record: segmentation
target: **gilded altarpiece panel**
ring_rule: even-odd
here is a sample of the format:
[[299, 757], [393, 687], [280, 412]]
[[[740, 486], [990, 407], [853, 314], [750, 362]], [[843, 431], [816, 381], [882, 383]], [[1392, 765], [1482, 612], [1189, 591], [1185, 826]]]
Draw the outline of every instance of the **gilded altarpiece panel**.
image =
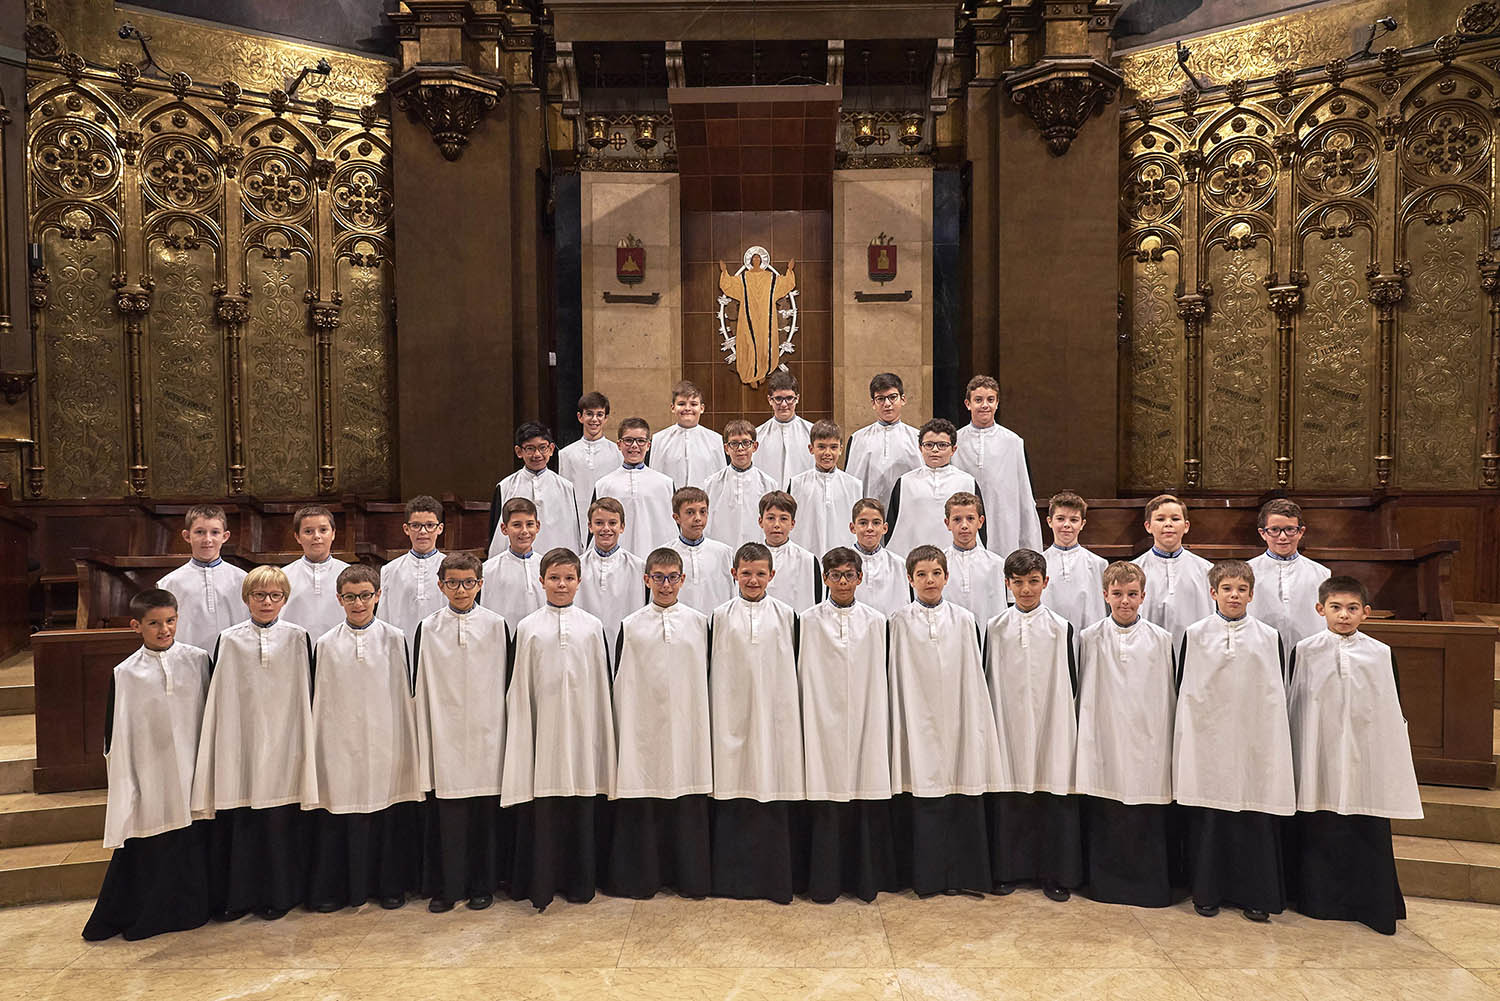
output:
[[278, 229], [267, 232], [264, 247], [252, 247], [246, 257], [247, 280], [252, 291], [250, 318], [246, 325], [244, 355], [247, 476], [257, 494], [273, 497], [307, 495], [316, 491], [317, 465], [314, 346], [303, 296], [309, 285], [309, 255], [305, 247], [293, 249], [286, 232]]
[[1204, 327], [1203, 465], [1205, 486], [1211, 489], [1253, 489], [1267, 478], [1272, 466], [1276, 409], [1274, 318], [1268, 308], [1264, 277], [1270, 270], [1270, 242], [1259, 239], [1248, 247], [1238, 244], [1232, 249], [1215, 243], [1207, 255], [1207, 270], [1214, 289], [1214, 307]]
[[338, 266], [338, 281], [346, 302], [337, 336], [336, 392], [342, 402], [342, 416], [335, 445], [346, 488], [362, 493], [382, 496], [390, 491], [393, 468], [390, 417], [393, 399], [389, 310], [382, 307], [390, 301], [393, 282], [387, 261], [357, 262], [357, 258], [341, 257]]
[[1182, 462], [1180, 383], [1183, 367], [1183, 341], [1173, 296], [1179, 273], [1180, 257], [1175, 251], [1146, 250], [1145, 259], [1128, 258], [1122, 285], [1126, 290], [1125, 310], [1132, 332], [1129, 360], [1130, 396], [1125, 412], [1126, 484], [1147, 491], [1163, 483], [1175, 483]]

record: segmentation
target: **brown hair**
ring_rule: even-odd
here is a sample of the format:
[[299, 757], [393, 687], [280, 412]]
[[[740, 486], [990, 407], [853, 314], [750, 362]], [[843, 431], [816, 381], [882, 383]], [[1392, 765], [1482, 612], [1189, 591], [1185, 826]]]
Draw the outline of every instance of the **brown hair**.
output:
[[735, 551], [732, 570], [738, 570], [743, 563], [752, 562], [765, 562], [774, 573], [774, 563], [772, 555], [768, 547], [761, 543], [751, 542], [746, 542]]
[[795, 521], [798, 507], [797, 501], [792, 495], [784, 491], [777, 490], [768, 492], [761, 497], [758, 503], [758, 516], [764, 516], [768, 510], [776, 509], [788, 512]]
[[831, 439], [841, 441], [843, 437], [841, 429], [838, 424], [831, 420], [823, 419], [813, 424], [809, 431], [809, 442]]
[[616, 514], [620, 520], [623, 529], [626, 519], [624, 508], [620, 501], [610, 496], [604, 496], [596, 499], [591, 503], [586, 513], [586, 521], [591, 522], [593, 513], [600, 510]]
[[227, 515], [222, 507], [212, 504], [199, 504], [191, 506], [184, 514], [184, 528], [190, 531], [196, 520], [219, 520], [222, 529], [228, 530]]
[[1070, 490], [1064, 490], [1055, 494], [1050, 498], [1048, 508], [1048, 518], [1059, 508], [1065, 508], [1076, 510], [1082, 517], [1086, 518], [1087, 512], [1087, 503], [1077, 492]]
[[954, 507], [971, 506], [976, 508], [978, 514], [982, 517], [984, 513], [983, 503], [980, 497], [974, 493], [963, 491], [959, 491], [949, 496], [944, 504], [944, 519], [951, 517]]
[[298, 509], [293, 516], [293, 532], [295, 536], [299, 532], [302, 521], [307, 518], [320, 516], [327, 519], [331, 529], [334, 525], [334, 517], [332, 513], [327, 507], [320, 505], [307, 505]]
[[340, 572], [336, 580], [336, 590], [342, 590], [345, 585], [352, 583], [370, 583], [378, 592], [381, 588], [380, 575], [377, 569], [366, 564], [357, 563], [350, 565]]
[[940, 434], [947, 437], [949, 445], [953, 447], [956, 443], [957, 428], [951, 422], [943, 418], [935, 418], [923, 424], [919, 431], [919, 444], [927, 434]]
[[444, 513], [441, 503], [435, 498], [429, 495], [417, 495], [407, 502], [404, 509], [404, 518], [409, 521], [412, 515], [416, 513], [430, 513], [436, 516], [440, 525], [444, 520]]
[[905, 396], [904, 386], [900, 377], [894, 373], [886, 372], [875, 375], [871, 380], [869, 385], [871, 398], [881, 391], [893, 389]]
[[651, 551], [645, 562], [645, 568], [648, 572], [654, 567], [674, 567], [680, 572], [683, 568], [681, 554], [669, 547], [660, 547]]
[[567, 565], [572, 567], [577, 575], [581, 575], [581, 561], [577, 554], [564, 547], [557, 547], [550, 550], [542, 557], [539, 569], [539, 576], [544, 577], [551, 568], [558, 565]]
[[633, 428], [638, 428], [644, 431], [649, 438], [651, 432], [649, 423], [644, 418], [638, 417], [628, 417], [621, 420], [618, 426], [617, 437], [624, 437], [625, 432]]
[[1102, 584], [1106, 593], [1112, 585], [1118, 584], [1123, 586], [1133, 581], [1139, 583], [1144, 592], [1146, 585], [1146, 576], [1142, 568], [1129, 561], [1117, 561], [1109, 564], [1102, 573]]
[[999, 383], [994, 377], [987, 375], [977, 375], [970, 379], [965, 388], [964, 398], [968, 399], [976, 389], [988, 389], [994, 391], [998, 396], [999, 390]]
[[851, 514], [851, 521], [857, 520], [860, 512], [866, 509], [874, 510], [884, 522], [886, 515], [886, 509], [884, 503], [875, 498], [865, 497], [855, 502]]
[[167, 590], [159, 588], [150, 588], [139, 593], [132, 598], [129, 603], [129, 610], [131, 618], [142, 622], [149, 612], [158, 608], [170, 608], [178, 611], [178, 602], [174, 594]]
[[447, 571], [472, 571], [478, 579], [483, 580], [483, 564], [475, 555], [460, 552], [445, 555], [439, 566], [438, 581], [442, 582], [446, 578]]
[[767, 391], [768, 395], [779, 390], [790, 390], [794, 392], [800, 392], [798, 382], [795, 376], [788, 371], [778, 370], [771, 373], [767, 380]]
[[577, 402], [577, 413], [582, 414], [585, 410], [596, 409], [603, 409], [607, 417], [610, 410], [610, 402], [605, 395], [596, 391], [592, 391], [582, 395]]
[[1360, 599], [1362, 605], [1370, 606], [1370, 596], [1367, 586], [1360, 580], [1351, 576], [1343, 575], [1334, 575], [1324, 580], [1319, 586], [1317, 600], [1319, 604], [1324, 604], [1332, 595], [1357, 595]]
[[1154, 512], [1161, 507], [1168, 504], [1176, 504], [1181, 508], [1184, 518], [1187, 518], [1188, 509], [1186, 504], [1175, 495], [1165, 493], [1156, 496], [1147, 502], [1144, 513], [1144, 520], [1149, 522]]
[[913, 576], [917, 564], [924, 561], [936, 561], [946, 574], [948, 570], [948, 565], [945, 553], [937, 547], [929, 545], [920, 545], [911, 550], [908, 554], [905, 562], [906, 574], [909, 579]]
[[860, 556], [854, 549], [844, 546], [839, 546], [830, 549], [821, 559], [821, 570], [825, 575], [835, 569], [840, 567], [851, 566], [858, 572], [862, 573], [862, 560]]
[[1047, 567], [1045, 557], [1041, 554], [1029, 549], [1022, 548], [1014, 551], [1006, 557], [1003, 566], [1003, 571], [1006, 578], [1024, 577], [1034, 573], [1041, 573], [1044, 579], [1047, 575]]
[[1248, 563], [1242, 560], [1229, 559], [1216, 562], [1209, 570], [1207, 575], [1211, 589], [1216, 589], [1222, 581], [1232, 579], [1241, 579], [1247, 582], [1253, 592], [1255, 581], [1254, 571]]
[[522, 497], [513, 497], [503, 504], [501, 514], [501, 524], [507, 524], [517, 514], [526, 514], [535, 517], [539, 517], [539, 513], [532, 500]]
[[724, 428], [724, 437], [726, 441], [734, 435], [747, 435], [753, 442], [758, 440], [757, 428], [748, 421], [741, 419], [736, 419], [728, 422]]
[[1302, 508], [1297, 503], [1285, 498], [1276, 498], [1265, 503], [1259, 511], [1257, 521], [1257, 528], [1263, 530], [1267, 527], [1269, 516], [1277, 515], [1296, 519], [1299, 527], [1305, 527]]
[[697, 385], [690, 381], [686, 380], [681, 380], [672, 387], [671, 394], [671, 402], [675, 403], [678, 398], [685, 397], [698, 397], [701, 401], [703, 397], [702, 392]]
[[672, 511], [674, 515], [678, 515], [684, 505], [697, 502], [706, 504], [710, 503], [707, 493], [701, 488], [693, 486], [685, 486], [675, 491], [672, 497]]

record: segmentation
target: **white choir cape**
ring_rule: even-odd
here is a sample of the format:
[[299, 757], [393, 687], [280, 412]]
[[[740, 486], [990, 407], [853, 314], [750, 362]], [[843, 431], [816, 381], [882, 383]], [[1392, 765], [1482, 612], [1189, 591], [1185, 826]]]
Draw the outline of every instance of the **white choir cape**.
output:
[[1084, 629], [1110, 614], [1103, 596], [1102, 574], [1109, 562], [1080, 545], [1064, 550], [1054, 544], [1042, 552], [1047, 564], [1048, 583], [1042, 595], [1042, 604], [1067, 620], [1074, 628], [1075, 654]]
[[714, 539], [702, 537], [695, 543], [688, 542], [679, 536], [669, 546], [682, 557], [685, 579], [678, 593], [679, 601], [707, 615], [734, 595], [735, 587], [732, 576], [733, 549]]
[[807, 799], [839, 801], [888, 799], [891, 795], [889, 689], [886, 667], [887, 639], [886, 616], [856, 600], [846, 609], [826, 599], [801, 616], [797, 664], [802, 706], [802, 727]]
[[1166, 630], [1140, 617], [1131, 626], [1121, 626], [1108, 617], [1084, 629], [1080, 642], [1079, 705], [1075, 787], [1079, 793], [1129, 804], [1163, 804], [1172, 802], [1172, 747], [1176, 698], [1172, 637]]
[[242, 596], [242, 583], [247, 573], [221, 559], [205, 565], [193, 559], [161, 578], [156, 586], [172, 593], [178, 602], [178, 623], [175, 641], [211, 651], [220, 632], [232, 625], [249, 619], [248, 608]]
[[797, 415], [787, 422], [778, 421], [774, 416], [757, 428], [758, 447], [753, 460], [756, 467], [767, 473], [781, 490], [797, 475], [813, 467], [813, 459], [809, 450], [811, 423]]
[[577, 516], [578, 505], [572, 481], [547, 468], [536, 474], [523, 467], [500, 481], [496, 487], [492, 517], [495, 525], [487, 556], [493, 558], [510, 546], [500, 527], [504, 504], [514, 498], [524, 498], [532, 501], [537, 508], [537, 518], [540, 528], [533, 543], [533, 550], [543, 554], [554, 548], [566, 548], [576, 553], [580, 550], [582, 537]]
[[997, 424], [981, 429], [968, 424], [958, 430], [952, 465], [971, 474], [978, 484], [985, 502], [987, 548], [1004, 558], [1019, 548], [1041, 551], [1042, 537], [1036, 501], [1033, 493], [1022, 439], [1009, 429]]
[[913, 600], [905, 570], [904, 559], [882, 546], [873, 553], [867, 553], [856, 545], [855, 550], [861, 558], [862, 579], [856, 590], [856, 600], [867, 605], [888, 616], [905, 607]]
[[541, 585], [539, 571], [541, 558], [535, 548], [525, 557], [519, 556], [507, 547], [501, 553], [486, 560], [483, 566], [483, 579], [479, 602], [480, 605], [503, 616], [513, 635], [523, 618], [545, 604], [545, 593]]
[[620, 455], [617, 444], [604, 436], [594, 442], [581, 438], [558, 451], [559, 474], [572, 483], [578, 510], [576, 514], [581, 542], [589, 537], [585, 518], [588, 501], [594, 497], [595, 484], [599, 478], [620, 466]]
[[836, 469], [826, 473], [814, 469], [796, 474], [792, 479], [788, 489], [799, 505], [791, 539], [820, 558], [836, 546], [856, 547], [857, 541], [850, 529], [853, 507], [864, 496], [862, 482], [845, 471]]
[[705, 534], [735, 550], [746, 542], [763, 540], [764, 535], [759, 525], [759, 502], [766, 493], [782, 489], [770, 476], [753, 465], [742, 472], [731, 465], [721, 468], [708, 477], [702, 486], [708, 495], [708, 522]]
[[713, 777], [708, 684], [708, 616], [680, 602], [664, 609], [652, 602], [628, 616], [623, 622], [613, 684], [614, 721], [618, 750], [615, 797], [671, 799], [687, 795], [706, 795], [713, 791]]
[[142, 648], [113, 668], [105, 751], [109, 787], [104, 828], [104, 848], [118, 848], [131, 838], [144, 838], [190, 826], [193, 774], [209, 679], [209, 656], [204, 650], [180, 642], [161, 652]]
[[951, 545], [952, 536], [945, 524], [944, 504], [954, 493], [963, 492], [975, 493], [977, 488], [974, 476], [950, 464], [936, 469], [923, 466], [902, 474], [893, 488], [889, 506], [890, 544], [895, 551], [908, 553], [919, 545], [930, 545], [942, 548]]
[[375, 619], [361, 630], [344, 623], [323, 636], [315, 645], [314, 660], [316, 671], [312, 705], [312, 750], [318, 793], [316, 802], [303, 801], [303, 809], [323, 808], [334, 814], [371, 814], [395, 803], [421, 801], [423, 790], [418, 764], [418, 745], [406, 637], [394, 625]]
[[331, 556], [320, 563], [313, 563], [304, 556], [283, 568], [289, 580], [289, 594], [281, 613], [282, 618], [305, 629], [315, 642], [325, 633], [345, 621], [345, 614], [337, 595], [337, 578], [350, 564]]
[[900, 420], [888, 425], [878, 421], [854, 432], [849, 441], [845, 461], [845, 470], [860, 480], [863, 486], [863, 496], [877, 499], [888, 508], [892, 489], [897, 479], [904, 473], [922, 465], [918, 430]]
[[1318, 589], [1322, 582], [1332, 575], [1328, 568], [1300, 554], [1289, 560], [1282, 560], [1265, 553], [1250, 560], [1249, 564], [1255, 575], [1254, 592], [1248, 608], [1249, 614], [1276, 628], [1281, 636], [1284, 648], [1288, 653], [1303, 639], [1327, 630], [1326, 621], [1316, 610]]
[[990, 620], [1007, 609], [1010, 600], [1004, 573], [1004, 558], [976, 542], [972, 548], [964, 551], [952, 545], [944, 549], [948, 564], [948, 581], [944, 594], [945, 598], [969, 610], [982, 627], [987, 627]]
[[985, 682], [978, 626], [972, 614], [948, 600], [932, 608], [915, 600], [889, 618], [889, 674], [891, 714], [891, 772], [893, 792], [929, 798], [958, 794], [972, 796], [999, 790], [1002, 771], [998, 733]]
[[423, 788], [442, 800], [501, 795], [506, 728], [506, 699], [509, 633], [504, 618], [481, 605], [459, 614], [447, 606], [424, 619], [418, 628], [413, 650], [416, 692], [417, 733]]
[[1186, 628], [1179, 665], [1180, 681], [1175, 723], [1173, 757], [1173, 787], [1176, 800], [1183, 805], [1230, 811], [1252, 811], [1285, 816], [1295, 813], [1295, 794], [1289, 724], [1277, 630], [1246, 614], [1233, 622], [1216, 613]]
[[1344, 638], [1327, 629], [1298, 643], [1293, 652], [1288, 695], [1288, 709], [1299, 812], [1330, 811], [1343, 815], [1362, 815], [1412, 820], [1423, 816], [1406, 724], [1399, 701], [1390, 647], [1360, 632]]
[[610, 693], [609, 664], [603, 629], [598, 619], [575, 606], [559, 607], [548, 604], [523, 620], [517, 634], [514, 666], [506, 700], [506, 727], [501, 801], [503, 808], [545, 797], [590, 797], [609, 794], [615, 785], [615, 739]]
[[1162, 557], [1152, 547], [1133, 561], [1146, 575], [1145, 596], [1138, 614], [1167, 630], [1173, 635], [1174, 649], [1180, 646], [1184, 633], [1189, 625], [1215, 613], [1216, 607], [1211, 596], [1207, 573], [1213, 564], [1182, 547], [1171, 557]]
[[822, 580], [819, 562], [810, 552], [791, 540], [778, 547], [766, 546], [772, 555], [775, 577], [767, 588], [767, 595], [786, 604], [799, 614], [810, 608], [822, 598]]
[[653, 433], [648, 460], [650, 467], [668, 475], [676, 488], [691, 486], [703, 487], [710, 476], [726, 463], [723, 437], [717, 432], [700, 424], [691, 428], [673, 425]]
[[1072, 792], [1077, 726], [1073, 684], [1075, 668], [1070, 623], [1040, 604], [1028, 613], [1013, 606], [990, 621], [985, 640], [986, 672], [990, 698], [995, 713], [1001, 753], [1001, 791], [1027, 793], [1046, 792], [1064, 796]]
[[413, 635], [417, 625], [423, 618], [447, 604], [439, 586], [438, 573], [444, 554], [435, 549], [431, 555], [420, 557], [410, 551], [381, 567], [381, 597], [377, 607], [377, 617], [396, 626], [409, 638]]
[[194, 771], [192, 806], [194, 819], [212, 818], [217, 811], [246, 807], [264, 809], [297, 803], [315, 803], [318, 794], [311, 750], [312, 652], [310, 639], [303, 628], [278, 620], [264, 627], [248, 619], [221, 632], [213, 657], [212, 671]]
[[575, 598], [578, 608], [596, 617], [600, 622], [612, 651], [622, 620], [647, 602], [647, 589], [643, 580], [644, 560], [618, 545], [607, 555], [600, 554], [596, 546], [590, 545], [581, 558], [581, 581]]
[[800, 800], [806, 798], [796, 654], [797, 616], [790, 607], [769, 595], [754, 603], [738, 596], [716, 609], [711, 618], [711, 642], [709, 683], [712, 730], [713, 798], [722, 800], [742, 798], [762, 802]]
[[619, 543], [623, 548], [644, 558], [655, 548], [666, 545], [677, 535], [677, 526], [672, 516], [672, 497], [675, 489], [671, 478], [651, 468], [619, 466], [602, 477], [595, 484], [595, 499], [610, 496], [619, 501], [625, 512], [624, 529], [619, 538]]

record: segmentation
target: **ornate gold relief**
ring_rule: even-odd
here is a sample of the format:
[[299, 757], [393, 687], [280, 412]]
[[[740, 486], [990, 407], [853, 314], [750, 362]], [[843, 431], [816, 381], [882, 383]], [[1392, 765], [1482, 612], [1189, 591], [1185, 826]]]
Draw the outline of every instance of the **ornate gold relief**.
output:
[[152, 398], [149, 445], [154, 495], [172, 497], [221, 494], [226, 487], [222, 348], [216, 323], [212, 290], [218, 271], [216, 247], [193, 237], [186, 222], [179, 220], [150, 244], [150, 268], [155, 281], [155, 305], [150, 320], [148, 368]]
[[354, 253], [339, 260], [339, 283], [348, 303], [339, 329], [335, 391], [343, 406], [335, 446], [344, 487], [365, 494], [383, 496], [391, 489], [394, 449], [390, 420], [393, 380], [390, 345], [391, 328], [389, 302], [392, 283], [388, 267], [371, 244], [354, 244]]
[[1303, 256], [1309, 281], [1297, 332], [1293, 407], [1295, 415], [1294, 455], [1295, 483], [1299, 489], [1346, 488], [1370, 484], [1373, 473], [1371, 429], [1373, 425], [1371, 386], [1377, 348], [1372, 312], [1362, 274], [1370, 258], [1370, 230], [1352, 227], [1345, 238], [1327, 238], [1315, 233], [1305, 238]]
[[248, 479], [257, 495], [273, 497], [304, 497], [316, 491], [317, 421], [313, 345], [303, 300], [310, 283], [308, 248], [295, 245], [287, 232], [279, 228], [266, 231], [261, 245], [251, 247], [246, 257], [247, 276], [252, 289], [249, 320], [245, 325], [243, 356], [247, 426], [245, 448]]
[[1156, 238], [1147, 238], [1151, 241], [1143, 256], [1133, 256], [1125, 260], [1126, 313], [1131, 332], [1129, 362], [1130, 395], [1124, 411], [1126, 455], [1125, 483], [1134, 489], [1151, 490], [1179, 482], [1182, 458], [1181, 431], [1181, 382], [1183, 375], [1183, 339], [1172, 292], [1178, 281], [1179, 257], [1175, 250], [1162, 251]]
[[1214, 312], [1203, 328], [1204, 373], [1203, 412], [1203, 485], [1210, 489], [1253, 489], [1272, 478], [1272, 432], [1276, 425], [1275, 346], [1264, 278], [1270, 272], [1270, 252], [1267, 240], [1246, 241], [1252, 231], [1247, 223], [1238, 223], [1229, 230], [1233, 248], [1215, 245], [1208, 253], [1208, 272], [1215, 291]]

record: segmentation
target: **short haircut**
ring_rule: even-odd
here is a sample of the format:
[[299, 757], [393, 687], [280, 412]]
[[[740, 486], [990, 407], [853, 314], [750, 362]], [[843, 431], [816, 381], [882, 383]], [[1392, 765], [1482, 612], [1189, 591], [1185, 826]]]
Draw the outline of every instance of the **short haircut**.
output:
[[822, 419], [813, 424], [809, 431], [809, 442], [832, 439], [842, 441], [843, 436], [840, 426], [832, 420]]
[[688, 380], [679, 380], [671, 389], [671, 401], [675, 403], [678, 398], [685, 397], [697, 397], [701, 400], [703, 396], [701, 389], [694, 383]]
[[1006, 557], [1003, 566], [1003, 571], [1006, 578], [1025, 577], [1033, 573], [1039, 573], [1045, 578], [1047, 574], [1047, 567], [1045, 557], [1041, 554], [1029, 549], [1022, 548], [1014, 551]]
[[851, 514], [851, 521], [857, 520], [861, 511], [868, 509], [875, 511], [883, 521], [886, 516], [886, 509], [884, 503], [875, 498], [865, 497], [855, 502]]
[[987, 375], [977, 375], [970, 379], [965, 388], [964, 398], [968, 399], [977, 389], [989, 389], [999, 395], [999, 383], [994, 377]]
[[444, 521], [444, 513], [441, 503], [435, 498], [429, 495], [417, 495], [406, 503], [404, 513], [405, 519], [409, 521], [414, 513], [430, 513], [436, 516], [440, 524]]
[[1335, 595], [1356, 595], [1360, 598], [1361, 604], [1366, 606], [1370, 605], [1370, 596], [1367, 586], [1357, 578], [1346, 575], [1333, 575], [1321, 582], [1318, 591], [1317, 600], [1319, 604], [1323, 604], [1331, 597]]
[[253, 568], [242, 581], [241, 591], [242, 601], [248, 603], [252, 591], [267, 587], [279, 588], [287, 599], [291, 596], [291, 590], [288, 577], [280, 567], [269, 565], [261, 565]]
[[514, 444], [518, 447], [528, 440], [539, 437], [544, 439], [550, 444], [555, 444], [555, 440], [551, 429], [542, 423], [535, 421], [528, 421], [523, 423], [516, 429], [514, 437]]
[[941, 434], [946, 436], [950, 445], [955, 445], [957, 430], [953, 423], [943, 418], [935, 418], [923, 424], [919, 430], [919, 444], [927, 434]]
[[681, 554], [669, 547], [658, 547], [650, 552], [645, 562], [645, 568], [648, 572], [654, 567], [673, 567], [680, 571], [684, 569]]
[[482, 561], [472, 554], [460, 552], [445, 555], [438, 569], [438, 582], [445, 580], [447, 571], [472, 571], [477, 579], [483, 580], [483, 566]]
[[171, 607], [174, 611], [178, 609], [178, 602], [174, 594], [166, 589], [158, 588], [150, 588], [139, 593], [132, 598], [129, 603], [129, 610], [131, 618], [141, 622], [152, 609]]
[[1258, 514], [1257, 523], [1257, 528], [1263, 530], [1267, 527], [1269, 516], [1276, 515], [1296, 519], [1299, 527], [1305, 526], [1302, 508], [1295, 502], [1285, 498], [1277, 498], [1269, 501], [1262, 506]]
[[694, 486], [687, 486], [677, 489], [672, 496], [672, 511], [674, 515], [680, 514], [682, 507], [690, 503], [698, 503], [709, 504], [709, 497], [704, 489]]
[[592, 391], [582, 395], [577, 401], [577, 412], [582, 413], [587, 410], [598, 409], [603, 409], [607, 416], [610, 410], [610, 402], [604, 394], [596, 391]]
[[597, 511], [603, 511], [617, 515], [623, 528], [626, 520], [625, 512], [622, 504], [618, 499], [605, 495], [594, 500], [587, 509], [586, 520], [591, 522], [593, 514]]
[[910, 579], [914, 574], [917, 564], [924, 561], [936, 561], [946, 574], [948, 570], [948, 565], [945, 553], [937, 547], [929, 545], [920, 545], [911, 550], [907, 555], [905, 563], [907, 577]]
[[539, 576], [544, 577], [552, 567], [560, 565], [572, 566], [576, 575], [581, 575], [581, 562], [578, 555], [565, 547], [557, 547], [548, 551], [543, 555], [539, 568]]
[[191, 530], [196, 520], [218, 520], [222, 528], [227, 529], [227, 515], [222, 507], [212, 504], [199, 504], [189, 507], [184, 516], [184, 528]]
[[954, 507], [970, 506], [975, 507], [980, 516], [984, 516], [984, 510], [982, 500], [977, 494], [965, 491], [959, 491], [949, 496], [944, 504], [944, 519], [951, 517]]
[[761, 497], [758, 503], [758, 515], [763, 516], [770, 510], [777, 509], [788, 512], [795, 521], [798, 508], [797, 500], [787, 491], [776, 490], [768, 492]]
[[798, 381], [789, 371], [777, 370], [772, 373], [767, 380], [767, 391], [768, 395], [780, 390], [789, 390], [800, 393]]
[[761, 543], [753, 542], [746, 542], [736, 550], [731, 569], [738, 570], [741, 565], [748, 562], [765, 562], [772, 571], [774, 571], [774, 563], [772, 555], [768, 547]]
[[1187, 505], [1176, 495], [1165, 493], [1154, 497], [1146, 503], [1144, 514], [1144, 520], [1149, 522], [1154, 512], [1161, 507], [1168, 504], [1177, 504], [1181, 509], [1185, 519], [1188, 512]]
[[1141, 567], [1130, 561], [1116, 561], [1109, 564], [1102, 573], [1102, 581], [1103, 587], [1106, 591], [1113, 585], [1117, 584], [1124, 586], [1132, 582], [1138, 583], [1144, 592], [1146, 585], [1146, 576], [1144, 571]]
[[904, 396], [904, 385], [898, 374], [887, 372], [876, 374], [869, 383], [870, 395], [872, 400], [877, 393], [887, 390], [894, 389]]
[[374, 567], [361, 563], [348, 565], [336, 578], [336, 590], [341, 591], [346, 585], [354, 583], [370, 583], [378, 593], [381, 585], [379, 571]]
[[623, 437], [628, 430], [637, 428], [645, 432], [649, 438], [651, 431], [649, 423], [644, 418], [638, 417], [627, 417], [622, 420], [618, 427], [618, 436]]
[[741, 419], [730, 420], [725, 426], [723, 434], [726, 441], [730, 438], [737, 435], [746, 435], [753, 441], [758, 441], [758, 435], [756, 427], [748, 421]]
[[300, 526], [304, 519], [312, 517], [325, 517], [328, 521], [331, 528], [334, 524], [334, 517], [332, 513], [325, 505], [307, 505], [298, 509], [293, 516], [293, 529], [294, 535], [300, 532]]
[[538, 510], [534, 502], [530, 499], [522, 497], [512, 497], [503, 504], [501, 512], [501, 524], [508, 524], [515, 515], [522, 514], [539, 517]]
[[1232, 579], [1242, 579], [1248, 583], [1253, 591], [1255, 580], [1254, 572], [1250, 564], [1241, 560], [1227, 559], [1216, 562], [1208, 571], [1208, 580], [1212, 589], [1216, 589], [1222, 581]]
[[845, 546], [839, 546], [828, 550], [821, 559], [821, 570], [825, 574], [839, 567], [850, 566], [862, 573], [862, 560], [859, 554], [852, 548]]
[[1053, 495], [1049, 500], [1048, 513], [1049, 518], [1058, 508], [1066, 508], [1078, 511], [1081, 517], [1087, 517], [1087, 503], [1077, 492], [1070, 490], [1063, 490]]

